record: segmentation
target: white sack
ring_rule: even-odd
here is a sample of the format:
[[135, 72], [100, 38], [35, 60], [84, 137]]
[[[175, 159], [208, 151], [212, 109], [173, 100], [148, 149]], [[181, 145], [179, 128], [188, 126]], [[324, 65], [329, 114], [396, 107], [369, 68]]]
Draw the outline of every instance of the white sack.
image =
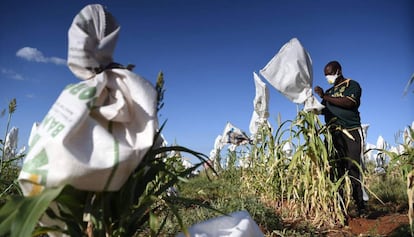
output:
[[211, 161], [215, 161], [220, 154], [220, 152], [225, 144], [224, 143], [222, 140], [222, 136], [220, 135], [218, 135], [215, 140], [214, 147], [210, 152], [209, 158]]
[[220, 151], [223, 147], [224, 145], [222, 141], [222, 135], [218, 135], [215, 140], [214, 147], [215, 150], [219, 150]]
[[93, 77], [96, 73], [104, 68], [109, 64], [113, 62], [112, 58], [120, 28], [115, 19], [109, 12], [105, 11], [101, 5], [97, 4], [92, 4], [85, 7], [76, 15], [68, 32], [68, 66], [75, 75], [81, 79], [88, 79]]
[[319, 111], [324, 108], [312, 94], [313, 73], [312, 66], [312, 62], [310, 56], [300, 43], [298, 39], [294, 38], [281, 47], [279, 51], [260, 72], [269, 82], [273, 86], [290, 100], [295, 103], [300, 104], [305, 104], [304, 109], [306, 111], [315, 110]]
[[294, 148], [291, 142], [287, 142], [283, 145], [282, 150], [284, 153], [288, 158], [292, 158], [293, 154], [293, 150]]
[[3, 155], [5, 155], [1, 158], [6, 161], [7, 160], [9, 160], [15, 158], [16, 154], [17, 145], [18, 141], [18, 128], [14, 127], [12, 127], [8, 133], [7, 133], [3, 148]]
[[255, 97], [253, 101], [253, 104], [254, 108], [249, 127], [250, 132], [254, 138], [256, 136], [255, 135], [260, 127], [265, 124], [266, 125], [270, 127], [270, 125], [267, 120], [269, 116], [268, 108], [269, 100], [269, 92], [267, 87], [265, 83], [260, 79], [258, 75], [254, 72], [253, 74], [254, 78], [255, 88]]
[[[256, 223], [251, 217], [247, 211], [232, 212], [229, 216], [222, 216], [210, 219], [200, 223], [194, 225], [189, 228], [188, 231], [191, 237], [263, 237], [264, 235]], [[175, 237], [182, 237], [186, 236], [182, 233], [180, 233]]]
[[249, 137], [240, 129], [236, 127], [232, 124], [229, 122], [227, 122], [227, 123], [224, 130], [222, 135], [221, 142], [224, 144], [230, 144], [236, 146], [243, 145], [249, 143], [250, 141]]
[[[153, 143], [153, 139], [158, 127], [158, 123], [156, 111], [157, 105], [157, 96], [155, 88], [143, 78], [126, 69], [118, 68], [107, 68], [100, 73], [91, 72], [88, 68], [98, 65], [106, 65], [112, 57], [112, 51], [115, 41], [109, 42], [115, 37], [103, 38], [101, 32], [108, 32], [104, 26], [111, 26], [109, 30], [113, 29], [113, 18], [105, 19], [106, 14], [100, 5], [88, 5], [75, 18], [69, 32], [69, 64], [74, 74], [83, 79], [92, 75], [90, 79], [66, 87], [53, 105], [40, 125], [33, 127], [30, 137], [30, 150], [23, 164], [22, 170], [19, 176], [19, 182], [24, 194], [29, 196], [37, 194], [45, 188], [69, 184], [78, 189], [93, 191], [114, 191], [120, 188], [140, 162]], [[74, 56], [74, 51], [78, 53], [79, 58]], [[84, 43], [84, 49], [80, 46]]]
[[214, 147], [210, 152], [209, 157], [209, 158], [211, 161], [215, 161], [219, 155], [222, 148], [223, 148], [224, 144], [222, 141], [222, 136], [220, 135], [218, 135], [215, 140]]
[[380, 135], [377, 139], [376, 148], [379, 149], [384, 149], [382, 150], [386, 149], [386, 142], [382, 136]]

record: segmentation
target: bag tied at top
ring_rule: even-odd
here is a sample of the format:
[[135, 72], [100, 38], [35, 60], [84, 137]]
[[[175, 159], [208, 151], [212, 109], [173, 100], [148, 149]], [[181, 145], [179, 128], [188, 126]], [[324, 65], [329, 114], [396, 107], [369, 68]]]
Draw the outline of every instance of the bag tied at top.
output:
[[29, 196], [38, 194], [45, 188], [68, 184], [82, 190], [95, 191], [115, 191], [119, 189], [138, 165], [152, 145], [155, 134], [158, 129], [157, 108], [157, 92], [151, 83], [127, 69], [112, 66], [112, 56], [119, 30], [119, 27], [110, 13], [106, 12], [101, 5], [88, 5], [75, 17], [69, 31], [69, 41], [68, 66], [76, 76], [84, 80], [79, 83], [68, 85], [61, 93], [41, 123], [33, 128], [29, 141], [30, 150], [24, 162], [19, 178], [20, 185], [25, 195]]
[[304, 110], [307, 111], [315, 110], [320, 111], [325, 107], [318, 102], [312, 94], [313, 73], [312, 66], [312, 62], [309, 54], [301, 44], [298, 39], [294, 38], [282, 46], [278, 53], [272, 58], [264, 68], [260, 70], [260, 74], [273, 86], [290, 100], [295, 103], [300, 104], [304, 103]]
[[99, 4], [93, 4], [85, 7], [76, 15], [68, 32], [68, 65], [71, 71], [79, 78], [83, 80], [91, 78], [111, 63], [113, 62], [113, 54], [116, 44], [120, 28], [114, 17]]

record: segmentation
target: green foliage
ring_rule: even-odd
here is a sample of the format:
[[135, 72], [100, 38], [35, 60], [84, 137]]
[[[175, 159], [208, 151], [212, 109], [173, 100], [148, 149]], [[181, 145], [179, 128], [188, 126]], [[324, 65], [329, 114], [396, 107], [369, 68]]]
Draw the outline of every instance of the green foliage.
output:
[[[245, 197], [250, 195], [262, 197], [261, 202], [272, 204], [284, 220], [293, 220], [311, 224], [314, 228], [328, 228], [338, 224], [343, 224], [348, 207], [352, 206], [350, 177], [346, 174], [341, 177], [331, 177], [333, 164], [329, 158], [336, 152], [333, 146], [331, 135], [327, 126], [322, 124], [315, 114], [301, 111], [293, 121], [280, 122], [273, 136], [267, 128], [263, 128], [260, 135], [261, 139], [250, 147], [250, 166], [246, 168], [240, 167], [241, 188], [238, 195]], [[362, 172], [369, 176], [364, 178], [365, 188], [370, 194], [370, 203], [375, 204], [372, 210], [394, 212], [407, 206], [406, 187], [405, 182], [408, 172], [412, 171], [414, 163], [413, 154], [413, 133], [411, 128], [405, 140], [403, 153], [397, 154], [382, 150], [392, 158], [386, 177], [380, 177], [373, 173]], [[286, 143], [291, 143], [295, 148], [291, 157], [282, 149]], [[274, 233], [291, 235], [294, 235], [284, 228], [282, 231], [276, 229]], [[306, 231], [312, 232], [311, 228], [304, 227]], [[225, 177], [223, 171], [220, 176]], [[392, 208], [388, 204], [392, 202]]]
[[[349, 204], [350, 196], [350, 181], [347, 175], [333, 180], [330, 176], [332, 167], [330, 158], [334, 151], [331, 136], [326, 126], [321, 123], [316, 113], [300, 111], [295, 120], [281, 123], [274, 136], [268, 131], [264, 131], [261, 142], [254, 144], [251, 154], [252, 165], [243, 171], [242, 186], [252, 194], [261, 196], [267, 200], [275, 200], [281, 207], [282, 212], [287, 209], [284, 213], [286, 218], [300, 218], [304, 220], [308, 220], [316, 226], [326, 225], [331, 226], [337, 223], [344, 223], [344, 212]], [[286, 142], [294, 145], [295, 149], [291, 157], [282, 150]], [[344, 194], [345, 200], [339, 195], [341, 189]]]
[[[18, 155], [6, 160], [5, 139], [1, 141], [1, 161], [0, 230], [0, 236], [37, 236], [52, 232], [60, 232], [73, 236], [171, 236], [180, 231], [186, 232], [186, 227], [211, 218], [246, 209], [268, 236], [311, 236], [318, 235], [316, 229], [323, 226], [331, 226], [344, 222], [344, 212], [350, 204], [350, 181], [348, 175], [334, 179], [330, 177], [332, 166], [329, 157], [335, 152], [328, 128], [320, 122], [316, 114], [301, 111], [294, 120], [280, 122], [275, 134], [267, 127], [261, 127], [259, 137], [255, 143], [248, 147], [248, 155], [233, 150], [227, 154], [227, 166], [216, 171], [209, 169], [205, 170], [195, 177], [190, 174], [206, 162], [207, 156], [181, 146], [160, 147], [156, 146], [152, 147], [143, 160], [119, 191], [115, 192], [90, 192], [78, 190], [70, 186], [48, 189], [34, 197], [22, 197], [16, 178], [20, 169], [17, 163], [24, 155]], [[365, 180], [370, 191], [379, 198], [378, 208], [385, 203], [391, 202], [406, 206], [405, 183], [407, 175], [414, 167], [414, 131], [410, 127], [403, 145], [404, 151], [399, 154], [387, 151], [382, 151], [391, 157], [386, 176], [379, 176], [368, 172]], [[164, 80], [161, 72], [157, 78], [158, 104], [158, 112], [163, 106]], [[197, 158], [200, 162], [188, 170], [182, 166], [182, 153], [187, 153]], [[9, 105], [6, 133], [8, 133], [12, 115], [16, 109], [16, 101], [12, 100]], [[304, 225], [293, 227], [288, 226], [282, 220], [303, 221]], [[283, 148], [286, 143], [292, 144], [294, 149], [292, 154], [287, 154]], [[247, 167], [239, 167], [240, 159], [247, 159]], [[179, 190], [177, 195], [168, 191], [173, 187]], [[159, 144], [159, 133], [154, 139], [154, 144]], [[340, 191], [344, 193], [344, 199], [339, 195]], [[46, 225], [38, 225], [39, 221]]]
[[[2, 192], [5, 196], [2, 200], [7, 201], [0, 211], [1, 222], [0, 227], [0, 236], [6, 235], [17, 236], [36, 236], [52, 232], [64, 233], [70, 236], [158, 236], [164, 227], [167, 218], [175, 218], [182, 230], [186, 232], [179, 211], [179, 206], [193, 205], [208, 206], [191, 199], [171, 195], [166, 191], [180, 182], [185, 181], [190, 174], [205, 162], [207, 157], [202, 154], [181, 146], [160, 147], [161, 141], [161, 132], [164, 124], [154, 138], [154, 144], [120, 190], [113, 192], [94, 192], [78, 190], [68, 185], [54, 189], [48, 187], [38, 195], [33, 197], [23, 197], [10, 192]], [[2, 190], [10, 190], [11, 185], [18, 187], [16, 180], [19, 169], [14, 169], [3, 159], [5, 155], [4, 142], [0, 141], [2, 145], [2, 182], [5, 171], [12, 172], [5, 181], [13, 181], [12, 184], [6, 183], [10, 187]], [[158, 103], [158, 111], [164, 106], [162, 102], [164, 90], [163, 74], [161, 72], [157, 81]], [[190, 168], [183, 168], [181, 153], [186, 153], [201, 161]], [[9, 119], [6, 131], [7, 133], [11, 116], [17, 106], [14, 99], [9, 106]]]
[[[248, 210], [265, 232], [266, 236], [313, 236], [317, 235], [325, 230], [344, 223], [346, 211], [351, 205], [351, 188], [350, 179], [346, 173], [343, 177], [331, 178], [333, 164], [329, 159], [335, 152], [331, 136], [328, 127], [320, 122], [316, 114], [300, 112], [294, 120], [289, 120], [279, 124], [273, 135], [267, 126], [261, 128], [259, 137], [253, 145], [249, 146], [248, 167], [237, 167], [238, 161], [245, 158], [245, 154], [238, 151], [229, 151], [227, 155], [227, 167], [218, 171], [218, 175], [211, 178], [201, 176], [191, 180], [180, 187], [182, 192], [211, 205], [225, 213], [243, 209]], [[400, 181], [401, 173], [394, 174], [397, 179], [378, 180], [374, 173], [364, 173], [370, 176], [363, 179], [367, 181], [366, 190], [370, 192], [370, 201], [377, 204], [373, 208], [380, 211], [385, 209], [388, 201], [394, 201], [406, 206], [404, 183]], [[185, 223], [191, 224], [214, 217], [220, 214], [189, 207], [184, 212], [190, 220], [183, 218]], [[284, 146], [290, 142], [294, 147], [293, 154], [287, 154], [284, 150]], [[271, 217], [264, 209], [272, 209], [273, 220], [277, 220], [277, 224], [266, 223]], [[291, 226], [281, 220], [303, 224]], [[342, 197], [339, 192], [345, 193]]]
[[10, 235], [12, 237], [31, 236], [33, 230], [37, 224], [38, 220], [48, 207], [52, 200], [56, 198], [60, 194], [62, 187], [54, 189], [49, 189], [42, 193], [42, 195], [26, 198], [20, 196], [12, 198], [11, 200], [4, 205], [0, 211], [0, 219], [3, 220], [0, 226], [0, 236]]
[[[281, 219], [276, 214], [273, 208], [267, 206], [256, 196], [246, 196], [241, 187], [242, 187], [240, 178], [241, 174], [241, 170], [233, 169], [229, 170], [227, 169], [218, 175], [209, 170], [203, 172], [199, 175], [190, 179], [186, 182], [180, 183], [179, 188], [181, 195], [197, 200], [213, 208], [203, 208], [193, 205], [188, 205], [180, 210], [184, 225], [188, 226], [219, 216], [228, 214], [236, 211], [247, 210], [254, 220], [265, 230], [274, 230], [282, 228]], [[179, 230], [179, 225], [175, 222], [169, 222], [166, 235], [172, 235]]]
[[163, 103], [165, 90], [164, 87], [164, 77], [162, 72], [159, 72], [157, 79], [155, 89], [156, 87], [157, 95], [157, 112], [158, 110], [159, 112], [164, 105], [164, 101]]
[[379, 151], [386, 153], [390, 158], [390, 162], [387, 167], [388, 175], [396, 175], [392, 173], [398, 172], [397, 176], [401, 177], [405, 181], [409, 172], [411, 172], [414, 168], [414, 128], [408, 126], [405, 132], [403, 139], [403, 143], [401, 144], [403, 148], [403, 152], [400, 154], [394, 152], [383, 150]]
[[403, 206], [407, 207], [406, 183], [401, 178], [392, 176], [382, 175], [378, 175], [372, 174], [370, 177], [369, 183], [367, 184], [372, 192], [375, 193], [379, 200], [373, 198], [373, 201], [379, 204], [386, 203], [384, 204], [391, 203], [396, 206]]
[[[24, 158], [25, 154], [21, 152], [17, 152], [17, 135], [18, 130], [14, 128], [10, 130], [12, 116], [16, 110], [17, 106], [16, 99], [12, 99], [9, 103], [8, 108], [8, 115], [4, 137], [5, 138], [0, 140], [0, 207], [6, 202], [6, 198], [10, 195], [21, 195], [21, 191], [17, 182], [17, 177], [19, 173], [20, 169], [19, 162]], [[0, 115], [4, 116], [6, 112], [5, 108]], [[11, 136], [14, 131], [15, 137]], [[16, 141], [13, 141], [14, 138]]]
[[[149, 230], [151, 236], [157, 236], [163, 226], [160, 216], [166, 217], [163, 213], [171, 212], [179, 221], [181, 217], [175, 210], [180, 197], [171, 197], [167, 195], [167, 189], [173, 186], [181, 180], [185, 180], [190, 173], [204, 163], [206, 157], [201, 154], [179, 146], [172, 147], [153, 147], [146, 155], [143, 160], [119, 191], [115, 192], [90, 192], [77, 190], [69, 186], [65, 187], [62, 192], [58, 190], [48, 189], [37, 196], [24, 198], [18, 197], [11, 199], [0, 212], [0, 216], [9, 216], [8, 223], [13, 223], [12, 225], [2, 226], [0, 233], [10, 233], [17, 236], [28, 236], [32, 233], [44, 233], [52, 230], [65, 233], [71, 236], [83, 236], [88, 230], [88, 222], [94, 227], [90, 229], [94, 236], [135, 236]], [[200, 159], [200, 163], [189, 169], [185, 169], [178, 164], [180, 157], [166, 157], [171, 151], [188, 153]], [[51, 219], [48, 228], [33, 225], [43, 214], [45, 215], [41, 220]], [[13, 227], [18, 223], [31, 223], [25, 227], [25, 232], [20, 232]], [[59, 227], [59, 222], [65, 224], [66, 228]], [[192, 200], [187, 198], [186, 202], [191, 203]], [[30, 210], [34, 210], [34, 214], [30, 214]]]
[[[385, 151], [387, 155], [391, 157], [391, 160], [387, 168], [387, 175], [399, 178], [402, 182], [407, 182], [406, 185], [407, 189], [406, 190], [408, 196], [410, 181], [407, 177], [414, 169], [414, 128], [409, 126], [408, 126], [404, 133], [402, 146], [404, 151], [400, 154], [397, 154], [393, 152]], [[414, 236], [414, 225], [413, 220], [410, 224], [411, 235]], [[414, 201], [407, 198], [408, 203]], [[410, 211], [414, 211], [411, 208]]]

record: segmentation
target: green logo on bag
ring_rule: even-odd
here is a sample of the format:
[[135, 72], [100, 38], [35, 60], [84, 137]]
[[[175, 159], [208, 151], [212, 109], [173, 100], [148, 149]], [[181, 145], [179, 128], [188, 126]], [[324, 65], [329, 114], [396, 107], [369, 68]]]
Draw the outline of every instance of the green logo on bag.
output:
[[31, 174], [35, 174], [40, 176], [40, 179], [39, 184], [44, 185], [46, 184], [46, 182], [48, 171], [44, 169], [39, 168], [48, 164], [48, 158], [45, 149], [42, 149], [38, 154], [33, 157], [33, 158], [26, 161], [23, 166], [23, 171], [27, 172]]
[[65, 89], [68, 89], [71, 94], [76, 96], [77, 95], [80, 100], [87, 100], [93, 98], [95, 95], [97, 90], [95, 86], [91, 87], [84, 83], [81, 83], [77, 84], [72, 84], [68, 85]]
[[59, 121], [52, 116], [51, 115], [47, 115], [42, 122], [42, 125], [46, 130], [52, 137], [56, 137], [65, 127], [63, 123]]
[[93, 97], [96, 93], [96, 87], [89, 87], [82, 91], [79, 95], [79, 99], [83, 100], [87, 100], [88, 99], [93, 98]]

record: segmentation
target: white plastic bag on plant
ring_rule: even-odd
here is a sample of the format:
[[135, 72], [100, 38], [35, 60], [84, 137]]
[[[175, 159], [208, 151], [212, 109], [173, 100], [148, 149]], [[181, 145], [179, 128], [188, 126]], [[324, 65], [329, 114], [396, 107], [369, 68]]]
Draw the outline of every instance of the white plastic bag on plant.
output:
[[220, 135], [218, 135], [215, 140], [214, 147], [210, 152], [209, 155], [209, 165], [208, 165], [203, 166], [207, 169], [211, 167], [208, 166], [210, 165], [214, 167], [216, 169], [218, 169], [218, 167], [220, 160], [220, 153], [224, 145], [225, 145], [223, 141], [222, 140], [222, 136]]
[[310, 56], [301, 44], [298, 39], [294, 38], [282, 46], [278, 53], [272, 58], [264, 68], [260, 70], [260, 74], [273, 86], [290, 100], [295, 103], [300, 104], [304, 104], [304, 110], [309, 111], [314, 110], [319, 111], [324, 108], [312, 94], [313, 73], [312, 66], [312, 62]]
[[252, 137], [256, 137], [255, 136], [258, 130], [261, 126], [265, 125], [270, 127], [270, 125], [267, 120], [269, 116], [268, 108], [269, 100], [269, 92], [267, 87], [265, 83], [260, 79], [258, 75], [254, 72], [253, 74], [254, 78], [255, 88], [255, 97], [253, 101], [253, 104], [254, 108], [249, 127], [250, 132]]
[[158, 127], [158, 123], [156, 111], [157, 101], [156, 91], [152, 85], [143, 78], [117, 64], [112, 64], [112, 56], [119, 30], [119, 26], [110, 13], [106, 12], [100, 4], [86, 6], [74, 19], [69, 31], [69, 41], [68, 64], [73, 73], [83, 81], [68, 86], [64, 89], [43, 120], [38, 126], [34, 126], [30, 140], [30, 150], [24, 162], [19, 178], [20, 185], [25, 195], [36, 195], [45, 188], [69, 184], [81, 190], [98, 191], [114, 191], [120, 188], [140, 162], [153, 143], [154, 136]]
[[227, 122], [227, 123], [224, 130], [222, 135], [221, 142], [224, 144], [228, 144], [233, 145], [233, 147], [246, 144], [250, 142], [250, 140], [248, 136], [240, 129], [236, 127], [232, 124], [229, 122]]
[[216, 159], [219, 154], [220, 156], [220, 152], [225, 144], [224, 143], [222, 140], [222, 135], [218, 135], [215, 140], [214, 147], [210, 152], [209, 159], [214, 162]]
[[4, 145], [3, 150], [4, 157], [3, 158], [5, 161], [11, 159], [15, 157], [16, 153], [17, 146], [18, 140], [18, 128], [16, 127], [14, 127], [7, 133]]

